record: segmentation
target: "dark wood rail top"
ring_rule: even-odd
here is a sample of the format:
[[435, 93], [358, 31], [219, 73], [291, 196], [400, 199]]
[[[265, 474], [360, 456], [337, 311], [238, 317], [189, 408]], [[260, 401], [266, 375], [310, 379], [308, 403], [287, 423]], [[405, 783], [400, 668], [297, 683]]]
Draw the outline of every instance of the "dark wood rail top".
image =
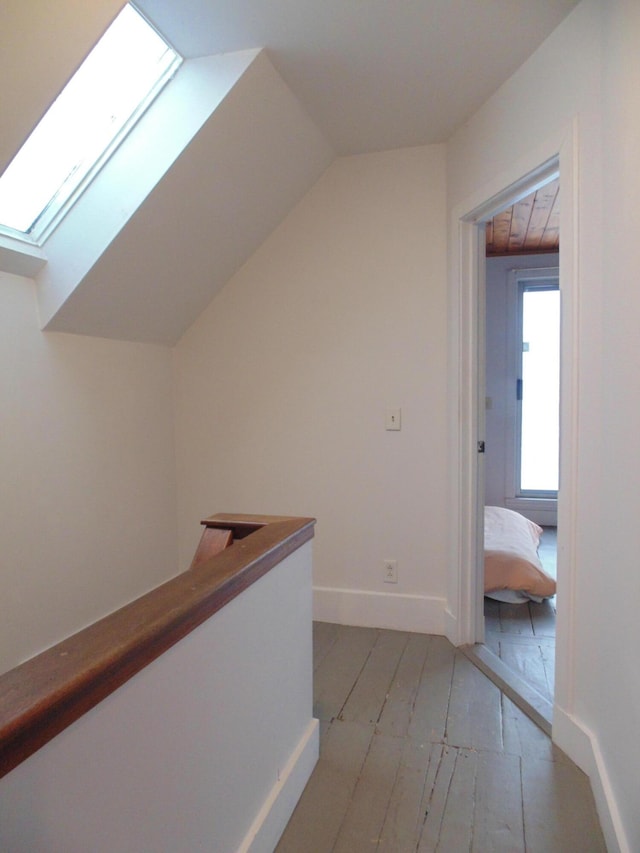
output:
[[313, 536], [315, 520], [309, 518], [220, 514], [202, 521], [206, 528], [220, 528], [232, 532], [233, 544], [214, 556], [197, 564], [127, 605], [10, 671], [0, 677], [0, 778], [11, 770], [238, 595]]

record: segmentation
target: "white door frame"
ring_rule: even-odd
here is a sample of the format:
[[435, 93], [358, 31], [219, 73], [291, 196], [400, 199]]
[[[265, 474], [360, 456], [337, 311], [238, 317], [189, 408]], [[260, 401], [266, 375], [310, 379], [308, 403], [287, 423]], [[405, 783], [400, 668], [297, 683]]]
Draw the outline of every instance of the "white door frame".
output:
[[481, 468], [478, 464], [477, 442], [485, 437], [478, 432], [481, 426], [479, 370], [483, 360], [483, 325], [479, 322], [484, 290], [484, 252], [480, 244], [480, 233], [490, 216], [514, 203], [548, 181], [553, 174], [561, 173], [561, 219], [560, 286], [562, 303], [560, 441], [561, 464], [558, 503], [559, 536], [558, 545], [558, 629], [556, 645], [556, 702], [569, 712], [573, 707], [572, 662], [573, 612], [577, 454], [579, 291], [577, 285], [577, 135], [577, 128], [572, 125], [561, 144], [544, 157], [533, 160], [540, 165], [514, 172], [522, 176], [504, 183], [493, 182], [500, 188], [490, 194], [481, 192], [467, 202], [457, 206], [452, 213], [450, 316], [450, 460], [451, 464], [450, 537], [451, 570], [446, 625], [447, 637], [457, 645], [482, 643], [484, 631], [482, 584], [482, 523]]

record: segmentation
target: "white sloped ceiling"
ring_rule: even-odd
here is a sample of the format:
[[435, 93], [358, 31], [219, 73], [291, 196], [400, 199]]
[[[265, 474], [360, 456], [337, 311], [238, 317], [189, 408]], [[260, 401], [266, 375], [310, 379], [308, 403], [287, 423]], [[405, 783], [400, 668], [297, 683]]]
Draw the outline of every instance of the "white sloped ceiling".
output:
[[[159, 109], [122, 147], [44, 246], [49, 261], [37, 278], [41, 320], [46, 330], [171, 345], [177, 341], [218, 291], [322, 173], [333, 157], [332, 150], [262, 51], [241, 51], [242, 66], [239, 74], [178, 156], [158, 167], [164, 172], [148, 192], [143, 186], [132, 206], [128, 181], [137, 182], [137, 171], [165, 145], [163, 137], [171, 132], [166, 122], [179, 121], [180, 96], [170, 115], [159, 118]], [[201, 84], [202, 94], [210, 93], [212, 82], [205, 79]], [[223, 64], [235, 59], [233, 53], [218, 58]]]

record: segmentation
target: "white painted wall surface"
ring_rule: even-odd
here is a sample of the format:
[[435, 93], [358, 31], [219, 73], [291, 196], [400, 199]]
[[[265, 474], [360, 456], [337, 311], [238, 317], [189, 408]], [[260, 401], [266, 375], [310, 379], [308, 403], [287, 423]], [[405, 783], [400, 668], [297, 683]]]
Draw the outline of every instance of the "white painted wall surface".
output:
[[2, 593], [0, 597], [0, 668], [3, 672], [141, 594], [176, 572], [175, 478], [172, 415], [170, 351], [165, 348], [40, 332], [33, 281], [2, 273], [0, 280], [0, 540], [2, 559]]
[[[640, 192], [640, 5], [634, 0], [610, 0], [606, 6], [604, 48], [604, 169], [602, 297], [602, 367], [601, 448], [593, 463], [600, 475], [601, 515], [597, 524], [599, 549], [590, 558], [592, 585], [585, 590], [586, 617], [593, 620], [591, 640], [584, 653], [583, 672], [591, 687], [584, 699], [584, 714], [598, 737], [627, 836], [629, 850], [640, 850], [640, 819], [637, 790], [640, 761], [640, 671], [637, 654], [640, 647], [640, 624], [637, 607], [640, 597], [640, 573], [638, 569], [640, 549], [640, 454], [637, 449], [640, 432], [640, 351], [637, 328], [640, 320], [640, 289], [637, 284], [640, 267], [640, 213], [637, 202]], [[621, 227], [612, 225], [612, 212]]]
[[[446, 491], [446, 256], [444, 146], [436, 146], [338, 159], [212, 302], [175, 348], [175, 391], [180, 544], [181, 562], [191, 555], [197, 540], [192, 519], [220, 510], [310, 515], [317, 518], [314, 571], [318, 617], [340, 621], [442, 632], [446, 571], [445, 495]], [[386, 557], [398, 560], [399, 583], [394, 586], [382, 583], [382, 563]], [[385, 431], [385, 408], [402, 408], [402, 431]]]
[[[640, 725], [640, 680], [636, 658], [640, 635], [636, 606], [639, 596], [637, 561], [640, 465], [637, 449], [639, 352], [637, 347], [638, 289], [633, 286], [639, 266], [637, 197], [640, 126], [638, 44], [640, 40], [640, 9], [635, 2], [584, 0], [542, 47], [451, 140], [448, 150], [449, 210], [472, 208], [557, 152], [573, 131], [575, 147], [570, 155], [578, 165], [575, 200], [577, 212], [575, 253], [570, 260], [577, 273], [572, 299], [578, 299], [574, 330], [575, 414], [567, 444], [575, 465], [570, 504], [572, 517], [565, 520], [572, 537], [564, 540], [561, 559], [572, 581], [564, 589], [565, 606], [558, 625], [558, 662], [553, 735], [590, 773], [610, 849], [640, 850], [640, 823], [637, 812], [637, 770], [640, 760], [637, 732]], [[559, 605], [566, 581], [559, 564]]]
[[176, 853], [180, 851], [272, 853], [318, 757], [318, 725], [312, 715], [311, 543], [307, 543], [0, 781], [0, 849], [14, 853]]

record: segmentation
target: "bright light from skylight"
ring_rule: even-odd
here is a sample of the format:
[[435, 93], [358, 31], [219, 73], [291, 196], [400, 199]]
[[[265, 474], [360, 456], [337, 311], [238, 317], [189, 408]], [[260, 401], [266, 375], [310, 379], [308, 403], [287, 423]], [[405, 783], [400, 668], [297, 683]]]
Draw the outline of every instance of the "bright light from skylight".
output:
[[126, 5], [71, 79], [0, 178], [0, 228], [11, 229], [37, 239], [84, 181], [89, 179], [104, 162], [151, 101], [183, 61], [131, 5]]

